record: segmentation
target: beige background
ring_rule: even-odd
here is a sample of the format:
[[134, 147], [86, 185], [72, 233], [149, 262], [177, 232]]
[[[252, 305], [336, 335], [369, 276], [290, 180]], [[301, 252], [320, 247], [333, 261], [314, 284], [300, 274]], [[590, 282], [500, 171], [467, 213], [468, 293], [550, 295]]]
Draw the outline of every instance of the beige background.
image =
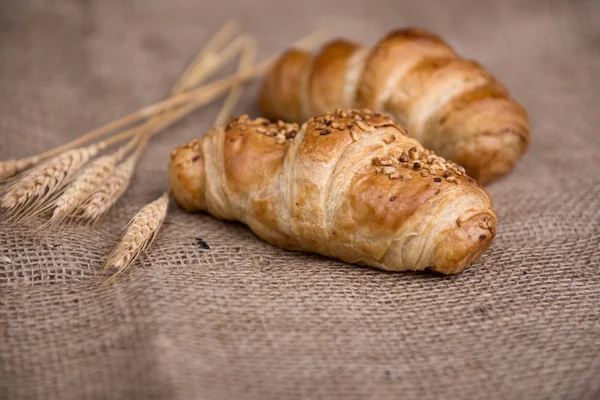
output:
[[[479, 60], [501, 79], [530, 112], [533, 129], [532, 147], [512, 174], [489, 187], [499, 218], [498, 240], [480, 262], [459, 276], [443, 277], [427, 273], [391, 274], [311, 255], [287, 252], [267, 245], [242, 226], [182, 212], [174, 205], [158, 240], [142, 262], [112, 288], [99, 287], [102, 259], [116, 242], [122, 225], [143, 205], [165, 190], [167, 156], [172, 147], [203, 134], [216, 114], [217, 104], [202, 110], [155, 140], [143, 159], [133, 185], [116, 210], [95, 231], [71, 230], [62, 239], [32, 238], [23, 230], [0, 226], [0, 398], [29, 399], [173, 398], [178, 399], [330, 399], [446, 399], [596, 399], [600, 397], [600, 83], [600, 1], [397, 1], [268, 1], [206, 2], [186, 0], [90, 1], [10, 1], [0, 3], [0, 160], [42, 151], [161, 98], [209, 36], [229, 17], [240, 16], [247, 31], [259, 38], [263, 58], [319, 27], [369, 44], [394, 27], [414, 25], [436, 30], [463, 54]], [[236, 111], [257, 115], [255, 85], [249, 86]], [[198, 235], [211, 245], [210, 251], [200, 251], [193, 242]]]

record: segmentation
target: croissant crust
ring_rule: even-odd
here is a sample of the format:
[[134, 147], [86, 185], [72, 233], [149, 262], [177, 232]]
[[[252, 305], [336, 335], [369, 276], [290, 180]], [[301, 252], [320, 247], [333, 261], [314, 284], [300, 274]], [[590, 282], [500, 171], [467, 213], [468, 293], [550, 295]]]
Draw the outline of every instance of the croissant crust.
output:
[[490, 199], [484, 188], [466, 174], [463, 168], [425, 149], [391, 119], [367, 110], [338, 110], [333, 113], [310, 119], [300, 127], [293, 123], [273, 123], [263, 118], [252, 120], [245, 116], [232, 119], [224, 129], [215, 128], [203, 137], [172, 151], [169, 172], [172, 190], [178, 202], [187, 210], [207, 211], [218, 218], [241, 221], [267, 242], [285, 249], [313, 252], [345, 261], [395, 271], [432, 269], [447, 274], [460, 272], [481, 256], [491, 244], [495, 236], [496, 218]]
[[469, 174], [482, 183], [487, 183], [509, 172], [526, 150], [530, 136], [529, 120], [523, 107], [511, 98], [505, 87], [477, 62], [463, 59], [437, 35], [424, 30], [411, 28], [391, 32], [371, 49], [343, 40], [337, 40], [325, 46], [314, 56], [304, 51], [292, 50], [281, 57], [266, 78], [260, 94], [262, 111], [268, 118], [289, 120], [298, 122], [336, 108], [364, 107], [391, 114], [409, 133], [426, 147], [464, 166]]

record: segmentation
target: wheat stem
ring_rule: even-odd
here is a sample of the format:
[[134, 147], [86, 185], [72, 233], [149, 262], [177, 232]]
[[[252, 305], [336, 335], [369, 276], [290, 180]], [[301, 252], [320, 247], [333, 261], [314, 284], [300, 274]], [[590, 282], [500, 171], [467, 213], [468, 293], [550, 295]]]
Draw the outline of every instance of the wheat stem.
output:
[[233, 35], [239, 31], [239, 21], [235, 20], [230, 20], [222, 26], [219, 30], [207, 43], [191, 64], [186, 69], [178, 81], [172, 89], [172, 93], [177, 93], [183, 91], [183, 87], [188, 85], [186, 83], [193, 80], [198, 81], [197, 72], [198, 66], [205, 65], [206, 63], [206, 59], [214, 54], [218, 48], [222, 47], [226, 42], [230, 40]]
[[[223, 126], [231, 115], [232, 111], [240, 97], [242, 92], [242, 88], [240, 84], [232, 86], [232, 87], [219, 112], [213, 124], [215, 126]], [[250, 68], [256, 55], [257, 47], [256, 41], [250, 38], [247, 38], [244, 43], [244, 48], [238, 64], [238, 73], [241, 73]]]

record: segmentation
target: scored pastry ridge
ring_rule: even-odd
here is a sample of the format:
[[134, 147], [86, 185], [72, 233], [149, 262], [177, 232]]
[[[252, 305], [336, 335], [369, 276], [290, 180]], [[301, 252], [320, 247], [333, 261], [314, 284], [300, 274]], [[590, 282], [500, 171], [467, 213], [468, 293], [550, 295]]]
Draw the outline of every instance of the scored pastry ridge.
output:
[[463, 59], [437, 35], [420, 29], [409, 28], [392, 31], [371, 49], [343, 40], [336, 40], [326, 45], [315, 56], [300, 50], [290, 50], [278, 60], [266, 78], [260, 93], [260, 107], [267, 118], [301, 122], [312, 115], [321, 114], [340, 107], [364, 107], [390, 114], [427, 148], [464, 166], [469, 174], [482, 183], [487, 183], [509, 172], [528, 147], [530, 131], [528, 116], [523, 107], [511, 98], [506, 88], [483, 67], [475, 61]]
[[313, 252], [347, 261], [394, 271], [433, 269], [445, 273], [456, 273], [467, 267], [489, 247], [495, 235], [496, 217], [485, 189], [466, 174], [463, 168], [425, 149], [388, 117], [365, 110], [338, 110], [309, 120], [301, 125], [279, 122], [273, 123], [263, 118], [252, 120], [245, 116], [232, 119], [224, 129], [216, 128], [200, 139], [178, 148], [172, 153], [169, 171], [173, 193], [185, 209], [206, 211], [220, 218], [240, 221], [246, 224], [262, 239], [282, 248]]

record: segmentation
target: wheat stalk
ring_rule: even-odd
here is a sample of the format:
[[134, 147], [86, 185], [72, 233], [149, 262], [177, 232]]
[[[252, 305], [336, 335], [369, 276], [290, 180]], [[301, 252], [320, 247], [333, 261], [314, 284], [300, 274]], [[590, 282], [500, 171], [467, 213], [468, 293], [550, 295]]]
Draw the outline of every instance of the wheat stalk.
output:
[[115, 279], [129, 268], [139, 255], [149, 247], [154, 239], [166, 217], [170, 194], [166, 191], [160, 198], [142, 208], [132, 219], [126, 229], [119, 243], [110, 254], [107, 259], [105, 266], [105, 271], [113, 272], [110, 280]]
[[[242, 92], [242, 86], [238, 84], [231, 87], [230, 91], [214, 121], [213, 126], [224, 126], [227, 120], [230, 118], [232, 111], [240, 97]], [[250, 38], [244, 38], [243, 44], [244, 50], [241, 55], [238, 65], [238, 73], [242, 73], [250, 69], [256, 55], [257, 47], [256, 41]]]
[[216, 55], [216, 49], [221, 47], [230, 40], [232, 36], [236, 34], [239, 30], [239, 21], [235, 20], [230, 20], [223, 25], [211, 39], [207, 43], [190, 65], [188, 66], [172, 89], [171, 93], [179, 93], [196, 85], [189, 85], [192, 81], [198, 83], [209, 75], [203, 72], [200, 72], [201, 67], [205, 67], [210, 58], [219, 58]]

